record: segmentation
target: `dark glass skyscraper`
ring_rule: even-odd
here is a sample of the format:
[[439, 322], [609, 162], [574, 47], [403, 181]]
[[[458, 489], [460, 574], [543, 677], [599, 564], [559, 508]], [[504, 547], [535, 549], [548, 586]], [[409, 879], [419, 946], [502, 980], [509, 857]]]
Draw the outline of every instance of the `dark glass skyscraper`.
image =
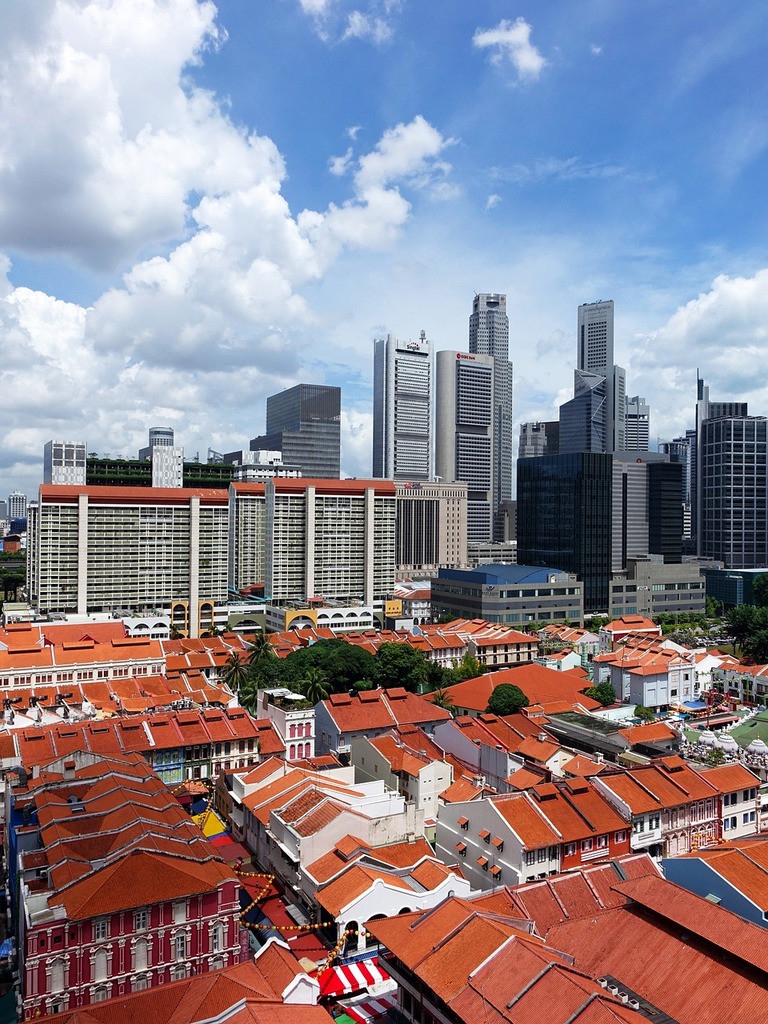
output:
[[549, 566], [577, 575], [584, 585], [584, 611], [589, 613], [607, 610], [609, 605], [609, 584], [611, 576], [611, 532], [612, 458], [610, 454], [594, 453], [572, 453], [519, 460], [517, 464], [517, 519], [518, 563], [532, 566]]
[[250, 440], [250, 451], [268, 450], [281, 451], [284, 464], [298, 467], [304, 477], [336, 479], [340, 478], [340, 433], [341, 393], [339, 387], [313, 384], [300, 384], [267, 398], [266, 409], [266, 434]]

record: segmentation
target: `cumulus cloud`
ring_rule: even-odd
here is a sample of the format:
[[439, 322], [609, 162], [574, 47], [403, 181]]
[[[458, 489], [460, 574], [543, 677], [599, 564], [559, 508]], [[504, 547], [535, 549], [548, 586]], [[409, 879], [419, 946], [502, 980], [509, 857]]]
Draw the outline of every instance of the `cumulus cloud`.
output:
[[[0, 468], [29, 464], [29, 478], [38, 481], [43, 442], [52, 437], [83, 438], [91, 449], [130, 456], [145, 442], [147, 425], [158, 419], [176, 427], [190, 454], [210, 444], [222, 451], [241, 446], [263, 429], [263, 397], [303, 378], [317, 337], [317, 319], [304, 293], [346, 249], [380, 249], [394, 242], [412, 212], [407, 192], [436, 196], [449, 185], [444, 152], [451, 142], [421, 116], [385, 132], [370, 151], [331, 160], [332, 171], [349, 171], [349, 199], [322, 209], [293, 212], [282, 192], [287, 167], [273, 140], [234, 125], [215, 96], [194, 86], [188, 70], [223, 39], [212, 4], [202, 0], [52, 0], [44, 5], [14, 5], [0, 49], [0, 248], [65, 265], [122, 270], [120, 280], [85, 308], [12, 283], [10, 260], [0, 252], [0, 332], [5, 342], [0, 377]], [[306, 8], [320, 14], [326, 5], [317, 3]], [[311, 380], [323, 378], [313, 365]]]
[[492, 62], [500, 65], [507, 63], [512, 65], [520, 80], [536, 80], [548, 62], [530, 40], [532, 26], [519, 16], [514, 22], [503, 18], [495, 28], [476, 30], [473, 37], [473, 44], [476, 48], [490, 50]]
[[660, 329], [647, 337], [633, 339], [628, 374], [632, 379], [632, 393], [653, 395], [658, 415], [654, 415], [654, 429], [663, 437], [671, 437], [691, 425], [695, 393], [695, 373], [698, 366], [710, 389], [711, 399], [719, 401], [749, 401], [751, 414], [768, 414], [768, 384], [755, 369], [763, 363], [768, 337], [768, 271], [766, 267], [750, 277], [717, 276], [708, 291], [678, 309]]
[[488, 211], [493, 209], [499, 205], [502, 200], [500, 195], [496, 194], [491, 194], [487, 197], [485, 209]]
[[377, 17], [355, 10], [348, 15], [346, 28], [341, 39], [369, 39], [376, 44], [381, 44], [391, 40], [393, 33], [392, 26], [382, 18]]

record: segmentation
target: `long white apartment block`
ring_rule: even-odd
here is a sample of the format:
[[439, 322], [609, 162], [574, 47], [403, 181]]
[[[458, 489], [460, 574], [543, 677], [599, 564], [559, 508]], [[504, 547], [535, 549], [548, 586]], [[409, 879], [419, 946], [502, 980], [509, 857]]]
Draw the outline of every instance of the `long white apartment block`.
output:
[[174, 488], [131, 488], [43, 485], [29, 525], [32, 531], [28, 575], [30, 599], [44, 613], [60, 612], [130, 614], [170, 611], [172, 626], [193, 637], [214, 626], [215, 606], [227, 601], [227, 547], [229, 512], [226, 490]]

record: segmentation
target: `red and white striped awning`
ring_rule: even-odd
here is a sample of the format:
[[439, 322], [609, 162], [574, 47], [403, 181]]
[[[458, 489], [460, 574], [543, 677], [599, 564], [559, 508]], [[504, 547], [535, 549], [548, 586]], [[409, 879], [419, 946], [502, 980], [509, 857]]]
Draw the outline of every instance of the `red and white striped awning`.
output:
[[376, 957], [347, 965], [330, 968], [319, 977], [320, 987], [320, 997], [335, 997], [342, 996], [367, 989], [389, 978], [388, 973], [379, 965]]
[[359, 1024], [371, 1024], [380, 1018], [384, 1017], [390, 1008], [397, 1003], [396, 993], [388, 993], [376, 999], [367, 1000], [351, 1005], [344, 1005], [345, 1013]]

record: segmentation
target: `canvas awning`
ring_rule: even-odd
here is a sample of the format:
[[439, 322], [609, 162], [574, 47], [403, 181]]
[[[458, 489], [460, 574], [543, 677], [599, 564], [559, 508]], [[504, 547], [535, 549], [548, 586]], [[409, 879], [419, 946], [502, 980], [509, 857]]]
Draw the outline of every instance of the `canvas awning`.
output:
[[388, 973], [378, 964], [376, 957], [347, 965], [330, 968], [319, 977], [320, 987], [320, 997], [338, 997], [364, 990], [389, 979]]
[[392, 992], [381, 996], [376, 999], [367, 1000], [351, 1005], [344, 1005], [345, 1013], [359, 1024], [368, 1024], [386, 1016], [389, 1009], [397, 1003], [396, 994]]

